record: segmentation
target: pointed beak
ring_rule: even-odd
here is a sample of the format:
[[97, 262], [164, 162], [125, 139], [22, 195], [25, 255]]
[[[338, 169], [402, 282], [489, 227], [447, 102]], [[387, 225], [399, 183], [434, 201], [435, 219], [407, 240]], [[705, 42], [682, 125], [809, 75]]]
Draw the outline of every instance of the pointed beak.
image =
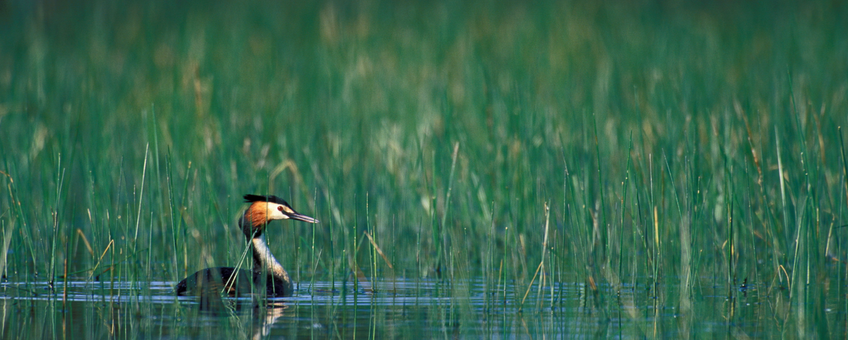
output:
[[297, 220], [310, 223], [320, 223], [317, 219], [304, 215], [294, 212], [292, 213], [287, 213], [286, 215], [291, 219]]

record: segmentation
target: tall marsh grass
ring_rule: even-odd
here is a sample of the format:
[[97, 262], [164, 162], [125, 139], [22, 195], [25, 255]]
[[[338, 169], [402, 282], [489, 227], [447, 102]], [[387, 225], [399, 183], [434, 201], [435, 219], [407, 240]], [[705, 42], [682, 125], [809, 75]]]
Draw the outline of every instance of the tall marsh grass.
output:
[[[364, 282], [394, 277], [442, 279], [446, 295], [460, 301], [469, 294], [465, 279], [484, 278], [488, 309], [514, 303], [530, 311], [550, 310], [564, 304], [563, 284], [584, 284], [587, 307], [607, 314], [623, 305], [636, 320], [671, 304], [690, 317], [677, 325], [692, 331], [705, 288], [719, 286], [730, 302], [720, 308], [732, 320], [734, 299], [753, 285], [777, 307], [760, 322], [788, 321], [763, 333], [829, 336], [846, 333], [845, 236], [848, 165], [844, 140], [848, 103], [848, 30], [846, 6], [829, 1], [760, 3], [589, 2], [504, 2], [438, 3], [330, 2], [297, 4], [260, 1], [249, 5], [152, 2], [57, 4], [8, 2], [0, 11], [0, 179], [1, 269], [6, 280], [24, 288], [8, 294], [26, 294], [27, 282], [70, 279], [96, 281], [175, 281], [202, 267], [237, 264], [246, 244], [235, 226], [244, 193], [275, 194], [285, 198], [299, 211], [323, 221], [318, 227], [296, 223], [275, 226], [267, 234], [277, 256], [298, 281]], [[657, 306], [650, 310], [614, 293], [647, 284]], [[450, 321], [470, 317], [472, 307], [460, 303], [433, 312]], [[509, 300], [533, 290], [537, 300]], [[677, 297], [663, 297], [669, 286], [681, 290]]]

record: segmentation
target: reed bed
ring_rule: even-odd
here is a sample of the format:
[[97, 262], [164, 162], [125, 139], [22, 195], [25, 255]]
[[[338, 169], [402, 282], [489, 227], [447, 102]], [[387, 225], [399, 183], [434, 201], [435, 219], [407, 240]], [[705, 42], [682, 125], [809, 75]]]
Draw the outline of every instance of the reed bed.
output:
[[[702, 331], [701, 312], [726, 326], [726, 334], [829, 338], [846, 332], [846, 238], [848, 183], [845, 138], [848, 78], [847, 6], [827, 1], [762, 3], [576, 2], [427, 2], [284, 3], [260, 1], [245, 5], [130, 1], [126, 3], [42, 4], [8, 3], [0, 13], [0, 85], [0, 224], [4, 281], [16, 284], [5, 296], [26, 296], [37, 281], [132, 282], [143, 291], [150, 281], [176, 281], [200, 268], [238, 263], [246, 245], [235, 226], [244, 193], [284, 196], [298, 211], [322, 220], [320, 226], [292, 223], [268, 231], [269, 243], [303, 289], [320, 281], [334, 282], [354, 299], [372, 283], [396, 278], [436, 280], [451, 303], [430, 310], [425, 320], [438, 320], [446, 335], [498, 334], [504, 329], [464, 327], [481, 313], [494, 316], [507, 305], [543, 316], [574, 303], [576, 293], [587, 311], [634, 322], [618, 334], [655, 336], [671, 329], [690, 336]], [[750, 292], [769, 302], [768, 312], [741, 313], [742, 300]], [[519, 325], [506, 321], [504, 327], [526, 328], [529, 335], [564, 331], [553, 324]], [[478, 278], [486, 291], [483, 307], [466, 303]], [[118, 310], [149, 315], [158, 311], [141, 299]], [[727, 297], [721, 306], [704, 303], [708, 291]], [[664, 308], [674, 308], [681, 322], [664, 320]], [[369, 336], [378, 336], [379, 319], [372, 318]], [[3, 334], [16, 334], [16, 325], [4, 321]], [[648, 295], [653, 306], [636, 303]], [[156, 329], [139, 321], [137, 329]]]

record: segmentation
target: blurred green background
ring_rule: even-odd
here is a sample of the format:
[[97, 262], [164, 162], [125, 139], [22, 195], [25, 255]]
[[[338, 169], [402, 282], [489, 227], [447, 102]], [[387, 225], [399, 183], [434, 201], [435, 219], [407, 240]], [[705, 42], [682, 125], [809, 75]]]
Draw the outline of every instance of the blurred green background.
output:
[[[286, 198], [297, 211], [321, 219], [320, 226], [290, 223], [268, 233], [272, 248], [297, 279], [344, 277], [357, 268], [374, 279], [389, 276], [506, 279], [528, 286], [544, 257], [551, 282], [590, 282], [618, 287], [622, 281], [682, 284], [684, 291], [708, 281], [729, 292], [748, 282], [809, 308], [812, 316], [785, 327], [815, 327], [825, 336], [837, 322], [822, 315], [825, 305], [840, 311], [845, 334], [845, 275], [846, 173], [844, 127], [848, 121], [848, 7], [843, 1], [619, 1], [325, 2], [7, 1], [0, 3], [0, 157], [4, 189], [0, 199], [0, 223], [4, 232], [6, 279], [17, 281], [64, 275], [63, 260], [69, 259], [67, 272], [85, 280], [104, 275], [123, 280], [178, 280], [199, 268], [237, 263], [244, 246], [235, 224], [244, 193], [273, 194]], [[833, 286], [806, 289], [805, 283], [832, 281]]]

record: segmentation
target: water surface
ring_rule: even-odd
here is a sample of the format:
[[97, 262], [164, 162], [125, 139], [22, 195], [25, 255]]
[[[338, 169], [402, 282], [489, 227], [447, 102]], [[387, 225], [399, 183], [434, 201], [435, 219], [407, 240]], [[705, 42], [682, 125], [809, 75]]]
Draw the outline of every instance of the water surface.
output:
[[777, 293], [770, 300], [754, 285], [748, 284], [728, 290], [720, 285], [708, 285], [706, 280], [685, 295], [674, 285], [659, 286], [624, 284], [617, 288], [598, 286], [596, 290], [583, 283], [560, 283], [540, 289], [538, 282], [531, 287], [508, 284], [487, 283], [484, 279], [459, 281], [398, 279], [354, 286], [352, 282], [307, 282], [299, 285], [294, 297], [269, 299], [264, 304], [250, 298], [226, 299], [214, 307], [201, 306], [195, 298], [173, 296], [174, 282], [54, 282], [2, 283], [1, 304], [3, 339], [139, 337], [194, 338], [272, 337], [365, 338], [425, 338], [484, 337], [488, 338], [635, 337], [685, 337], [689, 335], [762, 337], [775, 333], [773, 324], [782, 304]]

